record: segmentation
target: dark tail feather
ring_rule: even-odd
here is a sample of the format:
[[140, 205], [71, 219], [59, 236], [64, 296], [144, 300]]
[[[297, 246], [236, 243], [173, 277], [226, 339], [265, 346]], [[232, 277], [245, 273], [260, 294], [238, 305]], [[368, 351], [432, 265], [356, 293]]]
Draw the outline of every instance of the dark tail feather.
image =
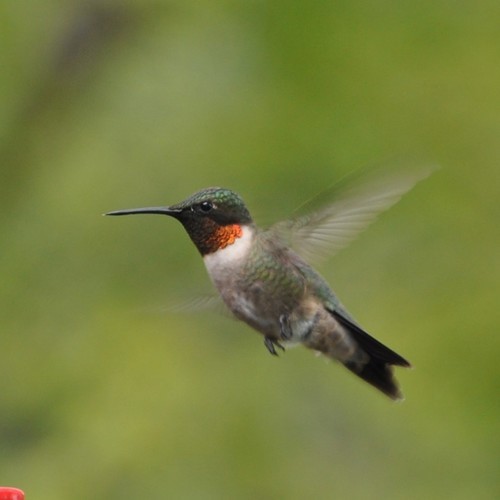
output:
[[347, 368], [367, 382], [375, 387], [394, 400], [401, 400], [404, 398], [393, 376], [393, 371], [390, 365], [381, 361], [371, 357], [368, 363], [359, 370], [359, 366], [356, 364], [344, 363]]
[[333, 316], [346, 328], [356, 341], [362, 350], [366, 352], [370, 358], [366, 364], [360, 367], [358, 363], [344, 363], [347, 368], [394, 400], [399, 400], [404, 398], [393, 376], [393, 370], [391, 365], [396, 365], [406, 367], [411, 367], [410, 363], [401, 356], [390, 349], [372, 337], [347, 318], [337, 311], [332, 311]]

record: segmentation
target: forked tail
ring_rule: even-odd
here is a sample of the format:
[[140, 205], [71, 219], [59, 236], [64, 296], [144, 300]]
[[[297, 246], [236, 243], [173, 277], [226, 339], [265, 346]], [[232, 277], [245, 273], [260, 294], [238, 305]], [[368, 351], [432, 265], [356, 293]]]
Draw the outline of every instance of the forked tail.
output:
[[344, 362], [345, 366], [354, 373], [375, 387], [394, 400], [402, 400], [403, 396], [393, 375], [392, 365], [407, 367], [411, 367], [410, 363], [401, 356], [384, 345], [368, 334], [347, 318], [337, 311], [330, 311], [336, 320], [350, 333], [358, 345], [369, 357], [366, 363], [357, 363], [348, 361]]

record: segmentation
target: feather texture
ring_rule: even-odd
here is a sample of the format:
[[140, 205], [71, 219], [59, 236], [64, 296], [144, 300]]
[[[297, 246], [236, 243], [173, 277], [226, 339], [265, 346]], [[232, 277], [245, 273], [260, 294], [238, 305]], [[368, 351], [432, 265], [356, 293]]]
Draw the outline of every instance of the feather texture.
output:
[[290, 220], [277, 223], [270, 229], [275, 229], [295, 251], [308, 260], [318, 261], [332, 255], [349, 244], [357, 235], [376, 219], [378, 215], [399, 201], [403, 195], [411, 189], [418, 182], [429, 176], [436, 167], [430, 167], [411, 170], [403, 170], [383, 175], [371, 175], [360, 184], [341, 193], [335, 201], [316, 211]]

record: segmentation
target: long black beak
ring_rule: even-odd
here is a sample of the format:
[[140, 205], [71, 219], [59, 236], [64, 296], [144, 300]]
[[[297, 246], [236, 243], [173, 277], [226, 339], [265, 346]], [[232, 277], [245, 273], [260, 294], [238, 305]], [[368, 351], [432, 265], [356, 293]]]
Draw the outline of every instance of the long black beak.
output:
[[144, 207], [146, 208], [128, 209], [118, 210], [105, 213], [104, 215], [110, 216], [132, 215], [137, 214], [156, 214], [167, 215], [175, 217], [179, 215], [182, 211], [181, 209], [177, 209], [168, 207]]

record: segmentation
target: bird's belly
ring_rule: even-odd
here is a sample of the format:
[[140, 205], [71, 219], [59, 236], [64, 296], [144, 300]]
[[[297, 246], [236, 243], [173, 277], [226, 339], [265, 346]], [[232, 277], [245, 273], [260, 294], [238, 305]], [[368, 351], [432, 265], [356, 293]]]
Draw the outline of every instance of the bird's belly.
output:
[[[270, 306], [269, 302], [262, 301], [253, 297], [248, 297], [246, 293], [235, 293], [232, 297], [228, 305], [238, 319], [243, 321], [255, 329], [267, 336], [278, 338], [280, 333], [279, 314]], [[278, 309], [280, 307], [276, 305]]]
[[227, 294], [223, 294], [224, 299], [237, 318], [245, 322], [258, 331], [287, 345], [292, 345], [302, 342], [309, 334], [314, 327], [316, 321], [319, 304], [314, 300], [303, 300], [298, 302], [287, 297], [281, 297], [275, 294], [269, 295], [263, 292], [257, 294], [244, 292], [238, 293], [232, 293], [229, 298]]

